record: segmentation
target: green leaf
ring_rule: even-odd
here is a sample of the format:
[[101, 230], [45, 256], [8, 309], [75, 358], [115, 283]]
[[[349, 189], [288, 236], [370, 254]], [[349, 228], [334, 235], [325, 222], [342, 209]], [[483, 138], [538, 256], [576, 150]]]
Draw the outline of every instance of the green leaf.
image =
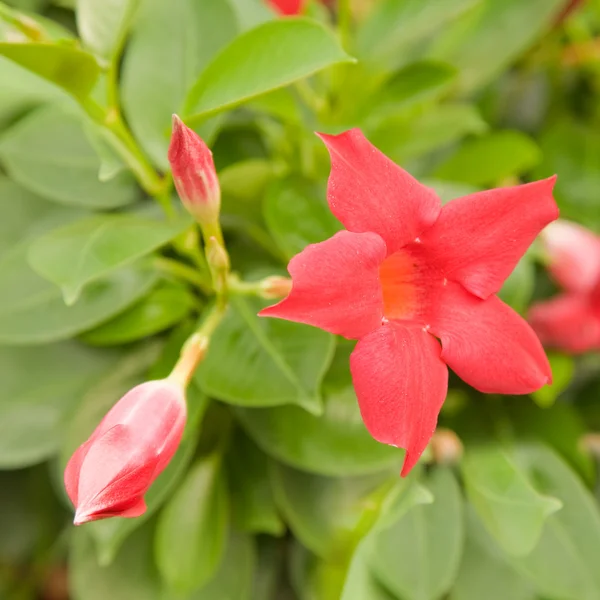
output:
[[284, 180], [274, 182], [268, 189], [264, 201], [264, 217], [270, 232], [278, 245], [288, 258], [292, 257], [304, 249], [308, 244], [320, 242], [330, 237], [343, 227], [331, 212], [324, 199], [325, 195], [323, 191], [309, 181], [296, 177], [292, 177]]
[[99, 181], [100, 160], [84, 131], [80, 118], [62, 105], [49, 105], [34, 111], [11, 128], [0, 139], [0, 158], [9, 175], [25, 188], [45, 198], [64, 204], [99, 209], [117, 208], [136, 201], [139, 197], [139, 191], [130, 173], [121, 173], [110, 181], [103, 183]]
[[[267, 303], [254, 299], [244, 299], [239, 297], [231, 299], [231, 306], [225, 318], [214, 334], [208, 354], [195, 373], [195, 379], [206, 394], [230, 403], [246, 406], [271, 406], [285, 404], [297, 404], [316, 413], [321, 410], [320, 383], [333, 354], [335, 340], [333, 336], [315, 328], [275, 319], [266, 319], [255, 316]], [[231, 376], [232, 364], [235, 369], [235, 377]]]
[[527, 310], [534, 292], [535, 280], [535, 267], [532, 260], [527, 253], [521, 259], [504, 283], [498, 295], [505, 302], [518, 312], [524, 314]]
[[417, 158], [449, 145], [460, 140], [470, 133], [481, 134], [487, 130], [487, 125], [473, 106], [465, 104], [446, 104], [425, 112], [419, 116], [408, 114], [393, 115], [384, 119], [373, 131], [369, 136], [372, 142], [386, 154], [395, 161], [401, 163], [409, 159]]
[[254, 578], [253, 591], [251, 596], [252, 600], [277, 600], [277, 596], [281, 575], [285, 540], [277, 540], [269, 536], [265, 536], [257, 539], [257, 563]]
[[10, 43], [0, 42], [0, 55], [5, 57], [65, 90], [79, 100], [83, 100], [88, 97], [94, 86], [100, 73], [100, 68], [93, 55], [70, 46], [64, 45], [40, 43]]
[[123, 104], [127, 118], [136, 137], [157, 165], [164, 169], [168, 168], [167, 153], [172, 114], [180, 111], [187, 91], [200, 73], [219, 50], [235, 37], [238, 28], [235, 15], [228, 0], [175, 0], [168, 2], [161, 0], [146, 0], [140, 8], [124, 58], [122, 88]]
[[549, 518], [538, 544], [528, 556], [511, 558], [512, 565], [533, 583], [539, 595], [551, 598], [560, 598], [566, 600], [597, 600], [600, 596], [600, 572], [597, 567], [597, 558], [600, 554], [600, 514], [594, 498], [577, 477], [551, 450], [542, 446], [524, 447], [520, 454], [524, 464], [529, 470], [541, 492], [558, 498], [563, 504], [563, 508]]
[[313, 473], [336, 477], [368, 474], [392, 467], [400, 468], [403, 451], [377, 442], [369, 435], [362, 421], [356, 398], [350, 378], [348, 362], [351, 347], [350, 343], [341, 343], [323, 385], [324, 409], [322, 416], [314, 416], [298, 407], [288, 406], [266, 409], [239, 409], [235, 412], [243, 426], [259, 447], [275, 458], [291, 466]]
[[229, 538], [225, 553], [217, 571], [211, 580], [204, 586], [190, 595], [186, 600], [250, 600], [253, 582], [253, 578], [256, 560], [254, 541], [251, 536], [232, 533]]
[[228, 496], [222, 471], [220, 455], [215, 454], [198, 460], [192, 467], [183, 482], [163, 510], [158, 521], [155, 543], [155, 555], [158, 568], [164, 580], [175, 590], [183, 594], [188, 594], [206, 583], [214, 575], [222, 557], [226, 540], [228, 509]]
[[153, 528], [146, 525], [129, 538], [119, 553], [118, 559], [109, 566], [101, 566], [97, 561], [92, 538], [88, 528], [80, 527], [72, 532], [69, 560], [69, 586], [73, 600], [130, 600], [137, 598], [147, 600], [160, 600], [160, 580], [152, 562], [151, 550]]
[[494, 543], [471, 507], [467, 506], [466, 515], [466, 541], [461, 563], [455, 584], [448, 600], [509, 600], [536, 600], [537, 596], [534, 591], [532, 585], [509, 564], [506, 558]]
[[139, 265], [124, 268], [88, 286], [76, 303], [70, 307], [66, 306], [58, 288], [36, 275], [26, 263], [27, 244], [22, 244], [0, 258], [0, 285], [5, 292], [0, 301], [0, 343], [19, 345], [42, 344], [67, 339], [94, 327], [120, 313], [146, 295], [156, 282], [156, 275], [147, 268]]
[[97, 215], [81, 221], [75, 222], [49, 232], [34, 241], [30, 247], [28, 257], [30, 264], [35, 271], [61, 288], [66, 304], [71, 305], [79, 298], [84, 286], [105, 276], [124, 266], [136, 261], [170, 241], [189, 227], [190, 221], [188, 217], [165, 221], [161, 221], [132, 214], [117, 214], [115, 215]]
[[539, 540], [548, 517], [562, 507], [558, 499], [541, 496], [534, 488], [527, 474], [507, 451], [496, 445], [468, 447], [462, 462], [462, 472], [468, 497], [487, 529], [507, 553], [516, 556], [523, 556], [531, 552]]
[[368, 562], [374, 574], [390, 591], [406, 600], [436, 600], [449, 591], [456, 577], [461, 558], [464, 534], [462, 503], [459, 487], [450, 470], [438, 467], [427, 480], [427, 486], [434, 495], [434, 503], [414, 507], [391, 526], [378, 534], [373, 544]]
[[106, 62], [110, 62], [117, 59], [116, 53], [118, 53], [122, 45], [132, 18], [140, 0], [104, 0], [100, 3], [96, 0], [77, 0], [76, 11], [77, 26], [81, 39], [89, 49]]
[[236, 431], [226, 456], [229, 487], [231, 494], [233, 521], [237, 529], [250, 533], [265, 533], [275, 536], [281, 536], [285, 530], [285, 526], [278, 513], [273, 496], [269, 474], [269, 459], [247, 436], [243, 431]]
[[573, 357], [567, 355], [555, 353], [548, 353], [548, 357], [550, 364], [553, 378], [552, 383], [541, 388], [533, 392], [532, 396], [534, 400], [540, 407], [545, 408], [552, 406], [563, 391], [568, 387], [572, 380], [575, 372], [575, 365]]
[[266, 92], [282, 87], [309, 76], [332, 65], [353, 60], [341, 48], [333, 33], [314, 21], [300, 18], [288, 18], [264, 23], [238, 37], [222, 51], [217, 56], [206, 68], [189, 92], [185, 102], [185, 115], [198, 119], [225, 110]]
[[474, 139], [465, 143], [436, 169], [434, 177], [476, 185], [496, 184], [506, 177], [520, 174], [529, 170], [537, 164], [541, 158], [540, 150], [528, 136], [516, 131], [498, 131], [482, 137]]
[[342, 562], [353, 543], [357, 542], [355, 531], [369, 503], [369, 496], [391, 477], [389, 473], [382, 473], [352, 478], [329, 478], [300, 471], [278, 464], [273, 466], [273, 482], [277, 502], [290, 528], [296, 537], [304, 546], [323, 559], [332, 562]]
[[529, 0], [525, 3], [520, 0], [484, 0], [481, 4], [481, 9], [474, 13], [466, 24], [457, 22], [455, 28], [450, 27], [439, 36], [432, 52], [433, 57], [438, 57], [456, 66], [460, 74], [461, 92], [466, 93], [471, 92], [492, 80], [514, 60], [535, 43], [545, 31], [550, 29], [565, 4], [563, 0]]
[[154, 289], [140, 301], [111, 320], [82, 335], [80, 339], [89, 344], [102, 346], [129, 343], [163, 331], [180, 322], [193, 310], [197, 303], [197, 299], [184, 287], [173, 285], [164, 285]]
[[442, 31], [459, 16], [480, 4], [483, 0], [429, 0], [426, 4], [416, 0], [382, 0], [375, 8], [357, 32], [357, 46], [359, 58], [378, 64], [386, 64], [389, 68], [407, 60], [415, 46]]
[[269, 9], [267, 5], [262, 0], [229, 0], [236, 13], [237, 19], [241, 27], [242, 31], [252, 28], [267, 21], [272, 20], [275, 16], [275, 12]]
[[30, 348], [12, 348], [0, 347], [0, 363], [2, 367], [2, 392], [0, 396], [0, 469], [22, 468], [42, 461], [52, 456], [60, 447], [69, 414], [85, 390], [118, 359], [118, 354], [91, 349], [73, 341], [59, 344]]

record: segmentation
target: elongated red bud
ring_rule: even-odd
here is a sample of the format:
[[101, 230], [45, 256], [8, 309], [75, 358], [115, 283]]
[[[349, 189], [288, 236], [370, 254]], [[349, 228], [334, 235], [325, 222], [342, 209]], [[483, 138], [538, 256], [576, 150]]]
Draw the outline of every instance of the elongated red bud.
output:
[[187, 127], [177, 115], [173, 115], [173, 124], [172, 135], [168, 155], [172, 170], [175, 186], [183, 204], [201, 226], [210, 225], [218, 220], [220, 205], [220, 188], [211, 151], [205, 143], [194, 131]]
[[180, 443], [186, 420], [186, 405], [184, 388], [177, 380], [165, 379], [143, 383], [135, 387], [119, 400], [107, 414], [87, 441], [79, 447], [68, 462], [64, 475], [64, 480], [66, 491], [76, 510], [74, 521], [75, 525], [116, 516], [125, 517], [138, 517], [146, 511], [144, 496], [150, 486], [171, 460]]

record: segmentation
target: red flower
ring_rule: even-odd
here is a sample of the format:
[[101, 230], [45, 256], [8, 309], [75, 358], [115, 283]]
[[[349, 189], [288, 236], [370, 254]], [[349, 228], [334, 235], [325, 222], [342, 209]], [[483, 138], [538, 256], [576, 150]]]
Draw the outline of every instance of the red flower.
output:
[[578, 353], [600, 348], [600, 239], [590, 231], [579, 225], [562, 220], [548, 226], [542, 234], [542, 241], [548, 254], [550, 274], [566, 292], [552, 299], [535, 304], [530, 310], [529, 319], [534, 329], [545, 344], [573, 353]]
[[289, 16], [295, 15], [299, 15], [302, 11], [304, 6], [304, 0], [268, 0], [269, 4], [278, 12], [282, 15]]
[[173, 123], [172, 134], [168, 154], [168, 158], [172, 168], [174, 183], [181, 200], [185, 207], [201, 225], [211, 224], [218, 220], [221, 200], [220, 187], [213, 160], [212, 153], [203, 140], [192, 130], [185, 125], [177, 115], [173, 115]]
[[294, 282], [290, 295], [278, 304], [263, 310], [260, 314], [314, 325], [330, 332], [359, 340], [349, 363], [364, 423], [377, 441], [406, 448], [403, 476], [412, 469], [432, 436], [447, 390], [448, 366], [472, 386], [483, 392], [514, 394], [531, 393], [551, 380], [551, 370], [538, 338], [522, 318], [494, 295], [540, 230], [559, 215], [551, 193], [555, 178], [524, 185], [476, 193], [450, 202], [444, 208], [436, 194], [410, 176], [369, 143], [358, 129], [337, 136], [320, 135], [330, 151], [332, 166], [327, 195], [332, 212], [347, 228], [322, 243], [311, 245], [291, 260], [288, 269]]
[[76, 509], [74, 523], [78, 525], [87, 522], [115, 516], [134, 517], [144, 514], [146, 507], [143, 497], [152, 483], [168, 464], [180, 443], [186, 419], [186, 406], [183, 388], [175, 382], [167, 379], [147, 382], [137, 386], [127, 393], [107, 414], [88, 440], [77, 449], [67, 465], [64, 475], [64, 481], [67, 493]]

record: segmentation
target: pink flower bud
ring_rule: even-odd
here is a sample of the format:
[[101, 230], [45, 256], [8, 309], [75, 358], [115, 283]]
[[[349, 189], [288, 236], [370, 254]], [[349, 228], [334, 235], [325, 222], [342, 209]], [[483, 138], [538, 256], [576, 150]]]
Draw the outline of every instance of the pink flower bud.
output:
[[192, 130], [185, 125], [177, 115], [173, 115], [173, 130], [168, 155], [172, 170], [175, 185], [178, 193], [185, 207], [201, 225], [213, 223], [218, 219], [220, 207], [220, 188], [211, 151], [200, 137]]
[[76, 509], [74, 525], [115, 516], [136, 517], [144, 513], [146, 508], [143, 496], [174, 455], [181, 440], [186, 420], [186, 403], [183, 387], [175, 381], [166, 379], [143, 383], [133, 388], [108, 412], [89, 439], [76, 450], [65, 469], [64, 480], [67, 493]]

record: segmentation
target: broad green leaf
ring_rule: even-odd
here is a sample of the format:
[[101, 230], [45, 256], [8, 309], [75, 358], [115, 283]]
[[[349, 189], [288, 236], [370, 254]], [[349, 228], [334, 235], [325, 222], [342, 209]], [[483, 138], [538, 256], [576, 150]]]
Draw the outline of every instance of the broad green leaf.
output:
[[388, 528], [378, 533], [371, 550], [368, 562], [377, 579], [390, 591], [406, 600], [434, 600], [442, 598], [450, 589], [455, 579], [461, 559], [464, 536], [463, 509], [459, 487], [451, 471], [439, 466], [425, 482], [434, 497], [433, 503], [414, 507]]
[[506, 558], [494, 543], [471, 507], [466, 506], [466, 541], [461, 563], [449, 600], [519, 600], [536, 600], [536, 595], [532, 585], [509, 564]]
[[51, 231], [34, 241], [30, 247], [28, 257], [30, 264], [35, 271], [61, 288], [66, 304], [71, 305], [79, 298], [84, 286], [105, 276], [124, 266], [136, 261], [170, 241], [189, 227], [190, 221], [188, 217], [161, 221], [133, 214], [95, 215], [94, 216]]
[[232, 533], [229, 538], [223, 558], [216, 573], [207, 584], [187, 597], [186, 600], [250, 600], [251, 596], [256, 559], [254, 540], [251, 536]]
[[131, 307], [111, 320], [82, 335], [80, 339], [89, 344], [101, 346], [128, 343], [141, 339], [160, 332], [180, 322], [193, 310], [197, 303], [197, 299], [184, 287], [173, 285], [163, 285], [152, 290], [147, 296]]
[[27, 189], [45, 198], [64, 204], [97, 209], [116, 208], [136, 201], [139, 197], [139, 191], [130, 173], [121, 173], [108, 182], [102, 183], [98, 178], [100, 159], [86, 136], [80, 117], [60, 105], [49, 105], [34, 111], [4, 133], [0, 139], [0, 159], [11, 177]]
[[436, 169], [434, 176], [438, 178], [475, 185], [496, 184], [507, 177], [521, 174], [531, 169], [541, 160], [541, 154], [539, 148], [528, 136], [516, 131], [498, 131], [465, 143]]
[[0, 42], [0, 56], [3, 56], [45, 79], [55, 84], [80, 100], [87, 98], [92, 90], [100, 73], [100, 68], [93, 55], [71, 46], [45, 43], [12, 43]]
[[600, 133], [594, 128], [589, 127], [586, 123], [562, 119], [548, 126], [541, 135], [540, 144], [543, 158], [541, 163], [534, 171], [533, 175], [538, 179], [560, 173], [553, 191], [563, 218], [582, 220], [596, 228], [600, 227], [600, 205], [595, 200], [595, 195], [600, 185], [600, 166], [596, 160], [600, 150]]
[[389, 473], [375, 474], [352, 478], [329, 478], [299, 471], [277, 463], [272, 469], [274, 488], [277, 502], [290, 528], [296, 537], [304, 546], [323, 559], [332, 562], [342, 562], [352, 545], [357, 542], [355, 531], [370, 502], [369, 496], [391, 478]]
[[384, 119], [372, 132], [369, 136], [372, 143], [397, 162], [401, 163], [409, 159], [417, 158], [449, 145], [460, 140], [469, 134], [481, 134], [487, 130], [487, 125], [473, 106], [465, 104], [445, 104], [425, 112], [419, 116], [408, 114], [393, 115]]
[[296, 177], [291, 177], [274, 183], [269, 187], [265, 196], [263, 210], [266, 223], [271, 234], [285, 255], [290, 258], [305, 248], [308, 244], [320, 242], [330, 237], [341, 229], [341, 225], [331, 212], [325, 200], [325, 192], [306, 180]]
[[26, 263], [27, 244], [21, 244], [0, 259], [0, 285], [5, 292], [0, 301], [0, 343], [19, 345], [43, 344], [67, 339], [94, 327], [125, 310], [147, 294], [156, 282], [157, 276], [146, 267], [139, 265], [124, 268], [89, 285], [76, 303], [70, 307], [66, 306], [59, 289], [34, 273]]
[[392, 67], [407, 60], [415, 46], [444, 30], [457, 17], [479, 5], [483, 0], [430, 0], [426, 3], [416, 0], [381, 0], [359, 29], [357, 35], [357, 47], [359, 58], [378, 64], [383, 64]]
[[269, 10], [268, 5], [261, 0], [228, 0], [236, 13], [236, 16], [242, 31], [252, 28], [267, 21], [272, 20], [275, 16], [275, 11]]
[[433, 56], [438, 57], [456, 66], [460, 74], [461, 88], [463, 92], [470, 92], [491, 81], [516, 58], [539, 39], [545, 31], [549, 30], [565, 3], [561, 0], [500, 0], [483, 0], [478, 11], [470, 18], [465, 31], [462, 23], [457, 23], [456, 29], [449, 28], [439, 36], [432, 52]]
[[[227, 402], [244, 406], [272, 406], [286, 404], [297, 404], [316, 413], [321, 411], [320, 383], [333, 355], [335, 340], [333, 336], [315, 328], [274, 319], [266, 319], [255, 316], [267, 302], [232, 297], [230, 309], [214, 335], [207, 355], [196, 371], [195, 380], [206, 394]], [[231, 373], [231, 368], [235, 368], [235, 378]]]
[[352, 60], [343, 50], [333, 34], [315, 21], [299, 18], [288, 18], [264, 23], [238, 37], [218, 54], [206, 68], [189, 92], [185, 102], [185, 115], [197, 119], [228, 109], [261, 94], [290, 84], [335, 64]]
[[237, 529], [250, 533], [266, 533], [277, 537], [284, 533], [285, 527], [278, 513], [273, 496], [269, 474], [269, 458], [240, 430], [234, 434], [226, 459], [229, 487], [231, 494], [233, 521]]
[[561, 503], [557, 499], [540, 495], [534, 488], [527, 474], [509, 452], [496, 445], [468, 447], [462, 462], [462, 472], [468, 497], [489, 532], [507, 553], [516, 556], [524, 556], [531, 552], [539, 540], [548, 517], [561, 508]]
[[93, 542], [89, 529], [85, 527], [76, 528], [72, 533], [69, 557], [69, 586], [73, 600], [132, 600], [136, 598], [147, 600], [161, 600], [160, 591], [160, 580], [152, 561], [151, 555], [153, 527], [147, 526], [136, 531], [121, 549], [117, 559], [110, 566], [101, 566], [97, 560]]
[[238, 29], [235, 15], [228, 0], [175, 0], [168, 2], [161, 0], [146, 0], [141, 5], [124, 58], [122, 89], [123, 104], [128, 120], [137, 138], [156, 164], [163, 168], [168, 168], [167, 153], [172, 114], [180, 111], [187, 91], [203, 69], [219, 50], [235, 37]]
[[298, 407], [288, 406], [265, 409], [239, 409], [235, 412], [243, 426], [259, 447], [275, 458], [291, 466], [313, 473], [335, 477], [367, 474], [394, 467], [400, 468], [404, 451], [377, 443], [369, 434], [362, 421], [350, 377], [348, 363], [351, 344], [341, 343], [331, 368], [327, 374], [323, 386], [324, 408], [323, 415], [315, 416]]
[[77, 0], [76, 9], [77, 28], [84, 43], [89, 49], [106, 62], [110, 62], [118, 59], [116, 55], [123, 43], [129, 26], [140, 0], [101, 0]]
[[66, 342], [58, 344], [29, 348], [12, 348], [0, 347], [0, 376], [2, 380], [2, 391], [0, 395], [0, 469], [20, 468], [41, 462], [54, 454], [60, 446], [67, 422], [67, 417], [77, 403], [80, 395], [112, 365], [118, 360], [119, 354], [87, 348], [74, 342]]
[[553, 379], [551, 384], [533, 392], [532, 396], [534, 400], [540, 407], [545, 408], [552, 406], [561, 393], [568, 387], [572, 380], [575, 372], [575, 363], [573, 357], [564, 354], [552, 353], [548, 353], [548, 357], [552, 372]]
[[163, 578], [171, 588], [183, 594], [188, 594], [206, 583], [214, 574], [222, 558], [226, 539], [228, 511], [228, 497], [223, 474], [221, 470], [221, 455], [214, 454], [198, 460], [192, 467], [184, 480], [162, 511], [158, 521], [155, 543], [155, 555], [158, 568]]
[[532, 582], [540, 596], [565, 600], [597, 600], [600, 596], [600, 572], [597, 567], [597, 558], [600, 554], [600, 514], [594, 498], [571, 469], [548, 448], [541, 446], [524, 447], [520, 457], [536, 482], [540, 492], [556, 497], [563, 503], [563, 508], [549, 518], [538, 544], [528, 556], [511, 558], [512, 566]]

